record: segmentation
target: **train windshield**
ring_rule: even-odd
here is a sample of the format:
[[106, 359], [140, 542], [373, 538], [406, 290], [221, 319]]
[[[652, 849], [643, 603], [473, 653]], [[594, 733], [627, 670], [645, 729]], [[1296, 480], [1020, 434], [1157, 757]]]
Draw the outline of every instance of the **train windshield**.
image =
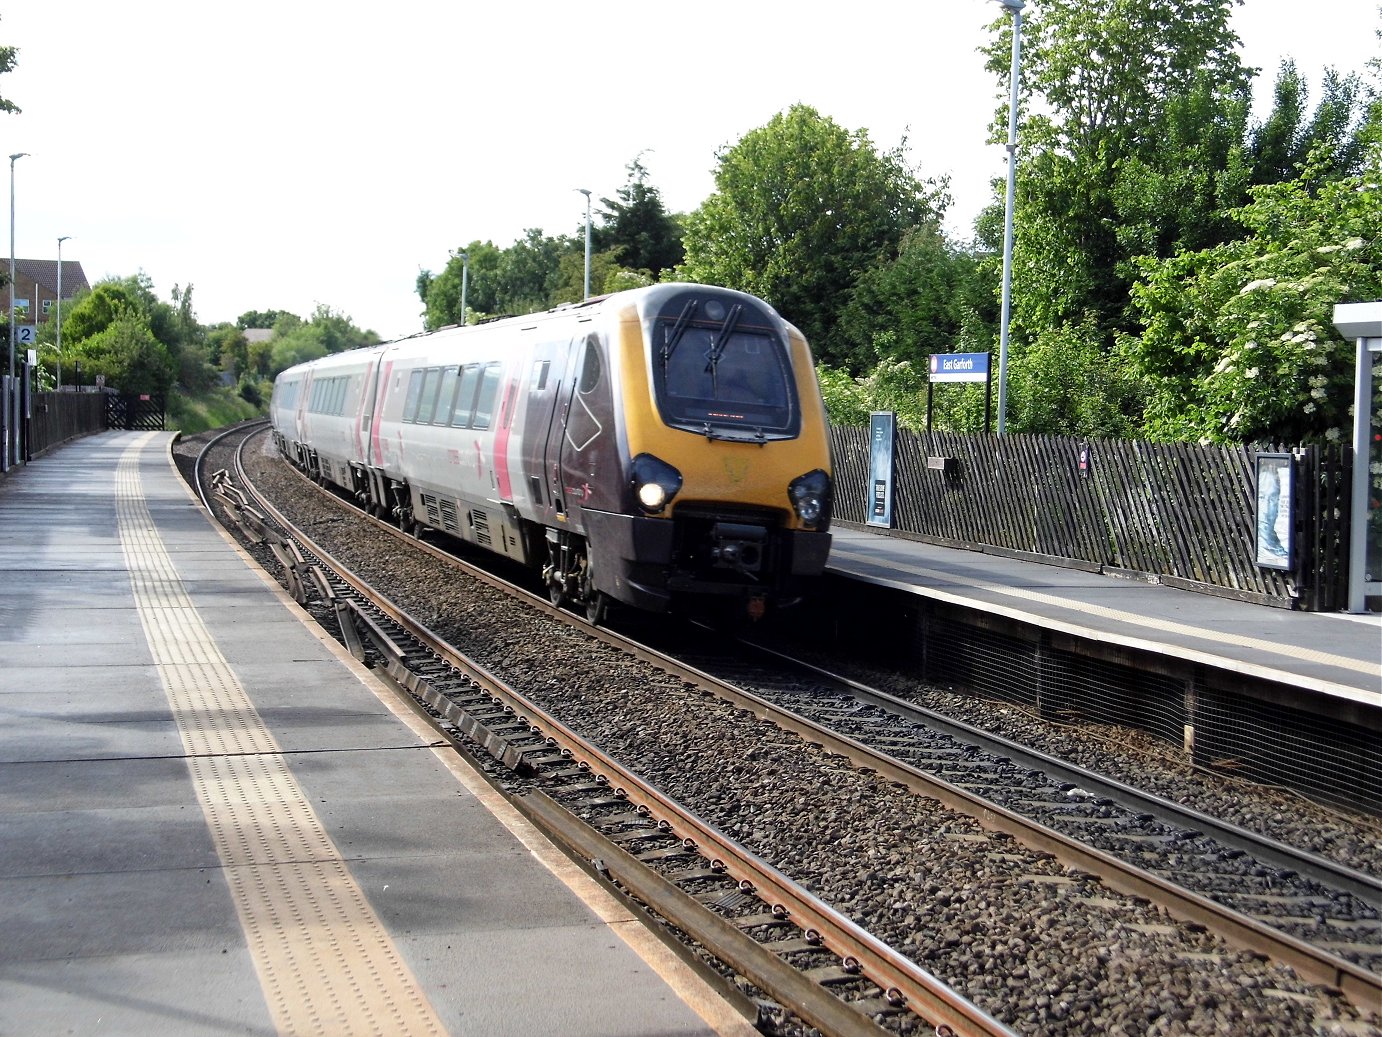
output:
[[742, 303], [727, 304], [719, 299], [690, 299], [674, 313], [653, 322], [652, 355], [657, 402], [664, 421], [673, 427], [698, 432], [713, 438], [758, 440], [792, 438], [799, 434], [800, 419], [787, 351], [777, 332]]

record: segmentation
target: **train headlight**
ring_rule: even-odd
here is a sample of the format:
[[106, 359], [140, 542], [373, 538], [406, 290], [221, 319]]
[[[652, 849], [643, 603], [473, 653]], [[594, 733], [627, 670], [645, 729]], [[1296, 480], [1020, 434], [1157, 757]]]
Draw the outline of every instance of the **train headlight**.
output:
[[789, 486], [789, 496], [798, 519], [808, 528], [816, 528], [828, 520], [831, 490], [831, 481], [829, 475], [822, 470], [818, 469], [792, 480]]
[[680, 472], [665, 462], [649, 454], [640, 454], [633, 459], [631, 468], [633, 493], [641, 509], [648, 514], [655, 514], [663, 511], [683, 485], [683, 478]]

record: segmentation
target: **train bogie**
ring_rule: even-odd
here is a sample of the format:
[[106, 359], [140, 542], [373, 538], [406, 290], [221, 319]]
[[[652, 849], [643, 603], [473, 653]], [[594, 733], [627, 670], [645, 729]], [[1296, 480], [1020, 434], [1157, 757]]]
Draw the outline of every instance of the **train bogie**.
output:
[[826, 420], [806, 341], [765, 304], [747, 295], [699, 285], [672, 284], [637, 290], [542, 314], [420, 336], [299, 366], [279, 375], [271, 408], [277, 441], [286, 456], [407, 526], [437, 529], [540, 570], [554, 600], [579, 603], [595, 616], [611, 598], [645, 609], [664, 609], [680, 598], [739, 597], [755, 608], [795, 597], [803, 580], [820, 575], [828, 552], [831, 486]]

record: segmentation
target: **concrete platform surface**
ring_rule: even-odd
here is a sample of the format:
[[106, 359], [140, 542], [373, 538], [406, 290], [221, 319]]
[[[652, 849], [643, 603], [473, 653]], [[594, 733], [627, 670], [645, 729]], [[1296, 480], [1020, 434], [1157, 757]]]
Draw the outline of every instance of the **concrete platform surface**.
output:
[[211, 523], [185, 489], [168, 458], [172, 433], [109, 432], [70, 444], [0, 480], [0, 991], [0, 1034], [425, 1033], [667, 1035], [754, 1032], [612, 899], [536, 834], [496, 793], [433, 742], [427, 730], [328, 638]]

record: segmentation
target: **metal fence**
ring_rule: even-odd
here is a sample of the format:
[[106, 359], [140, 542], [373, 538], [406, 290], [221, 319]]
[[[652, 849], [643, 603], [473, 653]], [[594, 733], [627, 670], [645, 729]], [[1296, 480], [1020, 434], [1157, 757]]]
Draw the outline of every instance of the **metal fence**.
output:
[[[1266, 604], [1320, 611], [1346, 606], [1350, 448], [1343, 446], [1294, 448], [1290, 512], [1296, 551], [1289, 571], [1257, 565], [1255, 461], [1267, 448], [1107, 440], [1035, 435], [966, 435], [898, 429], [895, 447], [893, 533], [939, 544], [1149, 578], [1172, 585]], [[836, 425], [831, 432], [838, 519], [863, 525], [868, 519], [870, 475], [869, 429]]]

